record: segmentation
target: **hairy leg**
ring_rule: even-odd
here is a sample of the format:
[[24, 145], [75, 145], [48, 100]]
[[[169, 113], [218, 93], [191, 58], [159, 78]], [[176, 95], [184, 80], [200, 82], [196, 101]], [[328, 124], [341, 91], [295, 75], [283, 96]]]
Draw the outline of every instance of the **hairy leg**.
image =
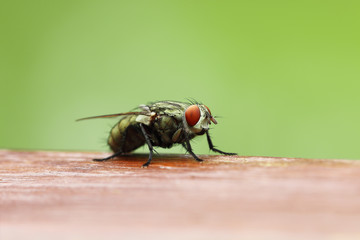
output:
[[211, 150], [215, 152], [217, 152], [221, 154], [228, 155], [238, 155], [235, 153], [230, 153], [222, 151], [214, 147], [214, 146], [211, 139], [208, 131], [206, 131], [207, 139], [210, 150]]
[[194, 159], [198, 161], [198, 162], [202, 162], [203, 160], [196, 156], [194, 152], [193, 153], [192, 148], [190, 144], [189, 140], [185, 140], [187, 141], [184, 143], [182, 143], [183, 147], [194, 157]]
[[143, 134], [146, 142], [149, 148], [149, 157], [147, 162], [142, 165], [143, 168], [148, 167], [151, 162], [153, 154], [154, 149], [153, 148], [151, 141], [142, 123], [140, 123], [140, 127]]

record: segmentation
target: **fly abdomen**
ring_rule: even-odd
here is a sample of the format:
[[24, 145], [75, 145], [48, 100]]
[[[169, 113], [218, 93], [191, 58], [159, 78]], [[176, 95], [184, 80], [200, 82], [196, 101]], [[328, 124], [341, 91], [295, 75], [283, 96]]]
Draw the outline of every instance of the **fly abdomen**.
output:
[[137, 116], [127, 116], [123, 118], [111, 129], [109, 138], [108, 139], [108, 143], [110, 147], [115, 153], [118, 152], [128, 153], [132, 151], [145, 144], [145, 139], [138, 124], [135, 120]]

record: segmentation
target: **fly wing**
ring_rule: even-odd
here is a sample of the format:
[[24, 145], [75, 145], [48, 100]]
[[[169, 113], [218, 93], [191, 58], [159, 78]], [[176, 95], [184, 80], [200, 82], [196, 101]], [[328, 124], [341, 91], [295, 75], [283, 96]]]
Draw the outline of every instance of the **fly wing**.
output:
[[181, 102], [171, 101], [157, 101], [159, 102], [154, 102], [147, 105], [141, 105], [138, 107], [141, 111], [121, 113], [112, 114], [87, 117], [76, 120], [77, 121], [92, 119], [101, 118], [111, 118], [120, 116], [133, 115], [137, 116], [136, 121], [149, 125], [154, 116], [159, 116], [164, 115], [171, 116], [181, 120], [183, 114], [186, 109], [190, 104]]
[[82, 118], [75, 120], [78, 121], [91, 119], [102, 118], [111, 118], [120, 116], [133, 115], [140, 115], [151, 116], [150, 112], [127, 112], [125, 113], [120, 113], [104, 115], [94, 116]]

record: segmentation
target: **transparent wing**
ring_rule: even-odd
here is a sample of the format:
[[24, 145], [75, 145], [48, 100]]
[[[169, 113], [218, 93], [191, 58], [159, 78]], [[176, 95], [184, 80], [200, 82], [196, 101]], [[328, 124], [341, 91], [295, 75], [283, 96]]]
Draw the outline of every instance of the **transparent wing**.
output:
[[152, 117], [155, 114], [162, 116], [160, 115], [165, 115], [172, 116], [176, 117], [180, 119], [183, 113], [190, 104], [188, 103], [179, 102], [175, 101], [157, 101], [159, 102], [155, 102], [148, 104], [150, 105], [140, 105], [138, 108], [143, 111], [138, 111], [122, 113], [111, 114], [95, 116], [87, 117], [78, 119], [75, 121], [77, 121], [100, 118], [111, 118], [120, 116], [133, 115], [139, 115], [148, 116]]
[[113, 114], [101, 115], [88, 117], [77, 119], [76, 121], [86, 120], [90, 119], [103, 118], [111, 118], [120, 116], [133, 115], [140, 115], [151, 116], [150, 113], [151, 112], [127, 112], [125, 113], [119, 113]]

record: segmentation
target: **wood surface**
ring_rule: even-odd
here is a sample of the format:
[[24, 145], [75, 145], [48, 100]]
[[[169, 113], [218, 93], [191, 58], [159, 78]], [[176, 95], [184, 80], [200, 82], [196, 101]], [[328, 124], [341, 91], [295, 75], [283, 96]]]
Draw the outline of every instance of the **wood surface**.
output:
[[167, 155], [155, 156], [152, 164], [146, 169], [139, 167], [147, 160], [147, 155], [135, 155], [118, 158], [105, 162], [95, 162], [90, 159], [105, 157], [108, 153], [62, 152], [35, 151], [31, 152], [0, 150], [0, 239], [87, 239], [238, 239], [360, 239], [360, 161], [231, 156], [207, 155], [200, 156], [206, 161], [200, 164], [187, 155]]

